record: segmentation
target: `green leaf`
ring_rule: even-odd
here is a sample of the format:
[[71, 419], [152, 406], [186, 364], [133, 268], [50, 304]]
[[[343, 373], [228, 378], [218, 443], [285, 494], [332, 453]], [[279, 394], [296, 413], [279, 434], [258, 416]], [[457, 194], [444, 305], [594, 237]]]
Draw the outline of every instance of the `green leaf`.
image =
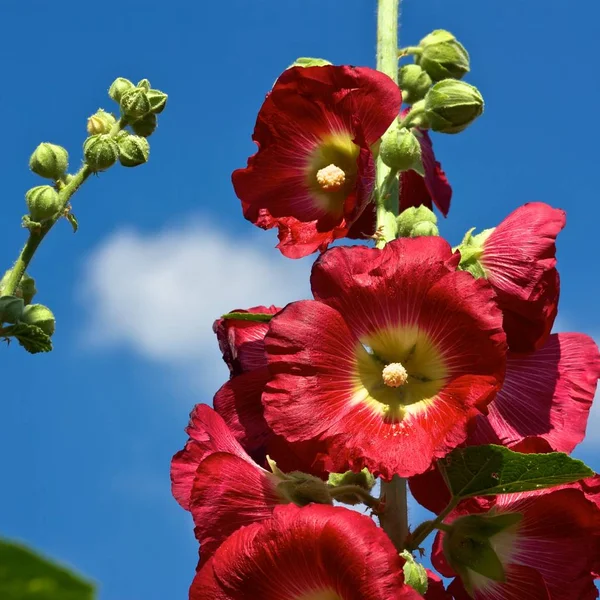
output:
[[65, 216], [71, 225], [73, 229], [73, 232], [76, 233], [78, 229], [78, 222], [74, 214], [70, 212], [68, 212]]
[[451, 492], [455, 498], [460, 498], [532, 491], [556, 486], [577, 481], [594, 475], [593, 471], [582, 462], [562, 453], [532, 454], [520, 454], [501, 446], [487, 445], [456, 449], [438, 463], [441, 471]]
[[93, 585], [67, 569], [43, 557], [24, 546], [10, 541], [0, 539], [0, 599], [5, 600], [91, 600], [95, 597]]
[[3, 329], [1, 334], [7, 337], [15, 337], [21, 346], [29, 352], [33, 354], [43, 352], [48, 352], [52, 350], [52, 345], [50, 337], [38, 326], [21, 322], [15, 325]]
[[221, 319], [227, 319], [248, 321], [257, 322], [269, 322], [275, 315], [267, 313], [251, 313], [233, 312], [222, 315]]
[[409, 551], [405, 550], [400, 554], [406, 561], [403, 566], [403, 570], [405, 583], [411, 587], [420, 594], [423, 595], [427, 592], [428, 584], [428, 580], [427, 573], [424, 567], [415, 561], [415, 559]]

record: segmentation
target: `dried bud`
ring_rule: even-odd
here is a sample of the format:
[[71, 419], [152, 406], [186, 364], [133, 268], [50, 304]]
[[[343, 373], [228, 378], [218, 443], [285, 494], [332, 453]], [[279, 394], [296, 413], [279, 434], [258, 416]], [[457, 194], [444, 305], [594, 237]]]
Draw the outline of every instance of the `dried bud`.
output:
[[130, 124], [131, 128], [136, 135], [144, 137], [148, 137], [156, 130], [157, 124], [157, 119], [156, 114], [150, 113]]
[[303, 57], [299, 57], [287, 68], [298, 67], [328, 66], [333, 64], [332, 63], [324, 59], [319, 58]]
[[52, 336], [55, 330], [55, 318], [51, 310], [45, 306], [40, 304], [31, 304], [26, 306], [21, 317], [21, 321], [31, 325], [35, 325], [44, 331], [47, 335]]
[[84, 158], [88, 166], [95, 172], [104, 171], [113, 165], [117, 160], [119, 153], [119, 149], [117, 144], [114, 139], [107, 135], [96, 135], [86, 139], [83, 146]]
[[142, 164], [148, 161], [150, 150], [148, 141], [143, 137], [131, 135], [127, 137], [119, 140], [119, 159], [122, 166], [129, 167], [134, 167]]
[[151, 108], [151, 113], [158, 114], [162, 112], [167, 104], [168, 96], [167, 94], [159, 90], [155, 89], [150, 89], [147, 93]]
[[479, 91], [473, 86], [466, 83], [452, 79], [445, 79], [433, 85], [427, 94], [424, 101], [425, 116], [429, 127], [434, 131], [451, 134], [458, 133], [464, 130], [478, 117], [484, 112], [484, 101]]
[[383, 163], [393, 169], [400, 171], [414, 170], [422, 176], [424, 176], [424, 169], [421, 157], [421, 146], [418, 140], [412, 132], [405, 128], [400, 128], [395, 120], [382, 138], [379, 152]]
[[120, 101], [120, 107], [124, 116], [131, 120], [137, 120], [150, 112], [151, 108], [150, 102], [146, 93], [143, 89], [135, 88], [128, 91], [123, 94]]
[[423, 99], [433, 82], [429, 74], [416, 64], [409, 64], [401, 67], [398, 71], [399, 86], [402, 92], [402, 99], [405, 104], [412, 104]]
[[125, 78], [117, 78], [111, 85], [108, 91], [109, 96], [119, 104], [124, 93], [131, 90], [135, 87], [133, 83], [129, 80]]
[[398, 233], [398, 237], [436, 236], [440, 234], [437, 227], [437, 218], [433, 212], [425, 206], [422, 205], [417, 207], [411, 207], [405, 210], [397, 217]]
[[112, 114], [105, 111], [103, 109], [99, 109], [95, 114], [88, 118], [87, 125], [87, 131], [89, 135], [108, 134], [116, 123], [116, 119]]
[[436, 30], [423, 38], [419, 44], [420, 51], [415, 56], [415, 62], [421, 66], [431, 77], [433, 81], [439, 81], [448, 78], [460, 79], [470, 70], [469, 55], [465, 48], [456, 39], [450, 32], [443, 30]]
[[33, 187], [26, 192], [26, 202], [31, 219], [36, 222], [40, 222], [52, 217], [62, 208], [60, 199], [56, 190], [52, 187], [47, 185]]
[[143, 90], [147, 92], [152, 88], [148, 79], [143, 79], [138, 82], [136, 87]]
[[13, 296], [0, 296], [0, 323], [6, 323], [15, 324], [20, 320], [24, 311], [24, 303], [23, 299]]
[[35, 150], [31, 156], [29, 162], [29, 166], [32, 171], [42, 177], [56, 181], [60, 179], [65, 173], [68, 167], [68, 154], [67, 150], [60, 146], [49, 143], [41, 143]]

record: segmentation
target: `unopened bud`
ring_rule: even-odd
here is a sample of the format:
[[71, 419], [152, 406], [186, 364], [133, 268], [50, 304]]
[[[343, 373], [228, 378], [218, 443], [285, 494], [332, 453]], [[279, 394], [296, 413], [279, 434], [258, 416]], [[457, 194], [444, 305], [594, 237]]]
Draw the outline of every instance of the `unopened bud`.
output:
[[304, 506], [311, 503], [332, 504], [332, 500], [325, 482], [311, 475], [299, 472], [293, 472], [286, 475], [286, 479], [278, 484], [277, 489], [283, 498], [299, 506]]
[[[15, 297], [23, 299], [25, 305], [30, 304], [37, 291], [34, 279], [24, 272], [14, 294]], [[4, 288], [5, 288], [12, 270], [10, 268], [4, 275], [0, 281], [0, 296], [2, 296]]]
[[68, 153], [66, 149], [60, 146], [49, 143], [41, 143], [35, 150], [31, 156], [29, 162], [29, 166], [32, 171], [42, 177], [56, 181], [60, 179], [65, 173], [68, 167]]
[[6, 323], [15, 324], [21, 319], [24, 309], [24, 299], [13, 296], [0, 296], [0, 323]]
[[418, 140], [412, 132], [405, 128], [400, 128], [396, 122], [394, 121], [386, 133], [382, 136], [379, 152], [381, 158], [384, 163], [391, 168], [400, 171], [414, 170], [422, 176], [424, 176], [424, 169], [421, 156], [421, 146]]
[[109, 96], [115, 101], [119, 103], [124, 93], [131, 90], [135, 88], [134, 84], [129, 80], [125, 78], [117, 78], [111, 85], [108, 91]]
[[155, 89], [150, 89], [146, 94], [150, 103], [152, 113], [157, 114], [161, 113], [164, 109], [167, 103], [168, 98], [167, 94], [159, 90]]
[[120, 107], [124, 116], [131, 120], [135, 120], [140, 118], [150, 112], [151, 108], [150, 102], [146, 93], [143, 89], [135, 88], [128, 91], [123, 94], [120, 101]]
[[406, 209], [397, 217], [398, 233], [398, 237], [413, 237], [439, 235], [437, 224], [437, 217], [430, 209], [422, 205], [417, 207], [411, 207]]
[[95, 114], [88, 118], [87, 125], [87, 131], [89, 135], [108, 134], [116, 123], [116, 119], [112, 114], [100, 109]]
[[31, 325], [35, 325], [44, 331], [47, 335], [52, 336], [55, 330], [55, 318], [51, 310], [45, 306], [40, 304], [31, 304], [26, 306], [21, 317], [21, 321]]
[[83, 148], [85, 161], [90, 168], [95, 172], [104, 171], [113, 165], [117, 160], [119, 153], [119, 149], [116, 142], [109, 136], [104, 134], [90, 137], [84, 142]]
[[120, 140], [118, 145], [119, 151], [119, 159], [122, 166], [127, 167], [134, 167], [142, 164], [148, 161], [150, 150], [148, 141], [143, 137], [135, 135], [131, 135]]
[[157, 124], [157, 119], [156, 114], [150, 113], [130, 124], [131, 128], [136, 135], [144, 137], [148, 137], [156, 130]]
[[26, 202], [29, 212], [32, 221], [37, 222], [43, 221], [52, 217], [62, 208], [60, 199], [56, 190], [52, 187], [47, 185], [33, 187], [26, 192]]
[[409, 64], [401, 67], [398, 72], [399, 86], [402, 92], [402, 101], [407, 104], [412, 104], [424, 98], [427, 92], [432, 85], [432, 80], [428, 73], [416, 64]]
[[[348, 471], [341, 473], [329, 473], [328, 483], [330, 487], [356, 486], [361, 488], [368, 492], [374, 487], [376, 480], [374, 476], [370, 473], [368, 469], [365, 468], [358, 472]], [[362, 502], [362, 498], [355, 494], [349, 493], [339, 495], [335, 493], [335, 499], [340, 502], [351, 505], [355, 505]]]
[[328, 66], [333, 64], [332, 63], [324, 59], [319, 58], [305, 57], [299, 57], [287, 68], [298, 67]]
[[144, 78], [137, 83], [136, 87], [145, 91], [149, 91], [151, 87], [150, 82], [149, 80]]
[[433, 85], [427, 94], [424, 101], [425, 116], [430, 129], [438, 132], [451, 134], [458, 133], [464, 130], [478, 117], [484, 112], [484, 101], [478, 89], [466, 83], [452, 79], [445, 79]]
[[465, 48], [456, 39], [450, 32], [443, 30], [435, 30], [419, 42], [420, 53], [415, 55], [415, 60], [431, 77], [433, 81], [439, 81], [448, 78], [460, 79], [470, 70], [469, 55]]

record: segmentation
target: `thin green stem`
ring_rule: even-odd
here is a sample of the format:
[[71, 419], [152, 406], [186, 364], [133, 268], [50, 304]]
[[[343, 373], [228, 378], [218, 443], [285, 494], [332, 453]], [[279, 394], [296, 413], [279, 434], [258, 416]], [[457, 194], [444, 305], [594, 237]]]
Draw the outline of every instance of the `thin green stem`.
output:
[[406, 479], [400, 477], [395, 475], [390, 482], [381, 481], [381, 501], [383, 508], [379, 515], [379, 519], [381, 526], [399, 552], [404, 551], [408, 534], [407, 484]]
[[452, 498], [452, 499], [445, 509], [433, 520], [424, 522], [416, 529], [410, 540], [410, 542], [408, 550], [415, 551], [426, 538], [436, 529], [440, 529], [444, 530], [443, 520], [451, 513], [458, 504], [460, 500], [459, 498]]
[[[84, 164], [80, 170], [68, 180], [66, 184], [64, 179], [58, 183], [60, 204], [61, 208], [52, 218], [42, 223], [40, 228], [30, 230], [28, 239], [20, 253], [9, 275], [1, 295], [10, 296], [14, 295], [20, 282], [34, 255], [44, 238], [60, 218], [64, 215], [71, 198], [92, 173], [88, 165]], [[128, 124], [123, 116], [112, 128], [108, 135], [113, 137]]]

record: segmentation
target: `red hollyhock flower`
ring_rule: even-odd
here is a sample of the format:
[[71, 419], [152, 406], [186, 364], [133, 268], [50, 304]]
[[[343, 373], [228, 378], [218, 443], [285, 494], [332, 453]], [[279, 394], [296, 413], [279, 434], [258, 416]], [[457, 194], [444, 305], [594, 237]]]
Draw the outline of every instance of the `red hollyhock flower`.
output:
[[284, 599], [321, 600], [417, 600], [422, 597], [404, 583], [401, 559], [386, 535], [367, 517], [346, 509], [327, 506], [312, 505], [301, 509], [293, 506], [279, 507], [270, 520], [243, 528], [231, 535], [197, 574], [190, 588], [190, 600], [280, 600]]
[[319, 67], [295, 67], [288, 69], [279, 77], [260, 110], [252, 138], [260, 149], [249, 159], [247, 168], [235, 170], [232, 177], [236, 194], [241, 199], [245, 218], [265, 229], [279, 227], [280, 251], [289, 258], [299, 258], [318, 250], [324, 250], [333, 240], [344, 237], [360, 238], [372, 235], [375, 230], [374, 207], [371, 199], [375, 178], [374, 162], [370, 147], [377, 142], [398, 114], [401, 103], [401, 94], [396, 84], [387, 76], [372, 69], [346, 66], [323, 66]]
[[[264, 339], [269, 327], [268, 323], [254, 322], [232, 319], [221, 319], [216, 321], [213, 328], [217, 336], [222, 354], [232, 373], [232, 378], [221, 387], [213, 399], [216, 412], [223, 418], [237, 440], [256, 462], [265, 466], [267, 455], [277, 462], [279, 468], [284, 472], [301, 471], [327, 479], [320, 456], [325, 450], [325, 446], [313, 441], [291, 445], [282, 437], [275, 434], [264, 419], [262, 400], [262, 393], [270, 377], [264, 345]], [[275, 314], [282, 309], [273, 306], [269, 307], [259, 306], [244, 310], [236, 310], [231, 312], [241, 312]]]
[[[440, 163], [436, 160], [431, 139], [427, 130], [416, 128], [412, 130], [420, 143], [425, 177], [412, 170], [400, 172], [400, 212], [410, 207], [423, 205], [430, 209], [435, 205], [445, 217], [448, 214], [452, 196], [452, 189], [442, 168]], [[402, 112], [402, 117], [406, 116], [411, 109], [407, 109]]]
[[426, 568], [428, 580], [428, 585], [427, 590], [424, 596], [425, 600], [452, 600], [452, 596], [445, 588], [442, 580], [435, 573]]
[[514, 352], [529, 352], [542, 347], [552, 328], [557, 312], [559, 293], [559, 277], [556, 270], [555, 239], [565, 224], [565, 212], [537, 202], [519, 207], [494, 229], [483, 244], [479, 261], [498, 296], [498, 301], [504, 315], [503, 327], [506, 332], [509, 348]]
[[[465, 573], [474, 592], [473, 596], [468, 596], [462, 581], [458, 577], [450, 584], [449, 589], [457, 600], [521, 600], [525, 598], [536, 600], [577, 600], [597, 598], [597, 591], [593, 582], [593, 573], [598, 564], [598, 553], [600, 549], [600, 507], [588, 497], [581, 485], [574, 484], [568, 488], [528, 494], [498, 496], [491, 514], [498, 515], [518, 512], [522, 517], [519, 522], [488, 539], [505, 571], [505, 582], [495, 581], [470, 569]], [[442, 549], [444, 534], [439, 533], [434, 544], [433, 562], [439, 572], [448, 578], [456, 575], [444, 557]], [[446, 519], [446, 523], [454, 522], [466, 513], [460, 507]]]
[[[488, 415], [479, 417], [475, 429], [466, 444], [497, 443], [511, 447], [528, 437], [535, 436], [545, 439], [552, 450], [569, 453], [584, 439], [588, 417], [600, 375], [600, 354], [594, 341], [583, 333], [552, 334], [541, 349], [529, 355], [508, 354], [505, 380], [502, 388], [488, 407]], [[489, 437], [491, 429], [493, 438]]]
[[359, 247], [331, 249], [318, 260], [313, 269], [311, 284], [316, 300], [291, 303], [271, 321], [265, 343], [271, 376], [263, 395], [266, 419], [275, 432], [292, 442], [316, 439], [326, 440], [336, 470], [367, 468], [389, 480], [394, 473], [407, 477], [426, 470], [434, 458], [442, 456], [465, 440], [468, 416], [473, 407], [484, 407], [502, 384], [505, 359], [505, 338], [501, 326], [501, 315], [488, 282], [454, 270], [458, 258], [440, 237], [395, 240], [381, 250]]

